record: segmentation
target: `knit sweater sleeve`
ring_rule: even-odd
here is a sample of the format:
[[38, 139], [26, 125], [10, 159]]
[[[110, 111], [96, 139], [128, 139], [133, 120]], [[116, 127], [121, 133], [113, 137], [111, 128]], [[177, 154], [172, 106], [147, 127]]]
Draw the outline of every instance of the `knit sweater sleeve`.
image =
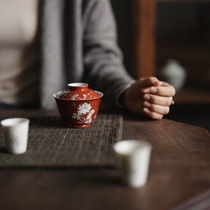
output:
[[116, 106], [116, 100], [120, 93], [134, 81], [129, 75], [125, 69], [123, 62], [123, 57], [121, 52], [117, 44], [117, 40], [116, 25], [114, 17], [111, 6], [108, 0], [89, 0], [86, 6], [85, 6], [83, 18], [84, 34], [83, 46], [84, 46], [84, 80], [88, 82], [92, 88], [99, 90], [104, 92], [104, 101], [108, 102], [110, 106]]

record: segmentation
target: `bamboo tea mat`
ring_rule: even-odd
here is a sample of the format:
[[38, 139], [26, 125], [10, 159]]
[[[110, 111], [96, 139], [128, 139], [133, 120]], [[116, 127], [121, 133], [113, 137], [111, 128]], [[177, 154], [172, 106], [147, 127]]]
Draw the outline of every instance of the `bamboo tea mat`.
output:
[[123, 121], [121, 115], [98, 115], [97, 117], [91, 126], [87, 128], [79, 129], [64, 127], [59, 116], [47, 116], [30, 118], [29, 136], [27, 152], [19, 155], [14, 155], [7, 152], [4, 140], [2, 129], [0, 131], [0, 167], [88, 167], [109, 166], [113, 166], [115, 163], [115, 156], [112, 147], [115, 142], [121, 140]]

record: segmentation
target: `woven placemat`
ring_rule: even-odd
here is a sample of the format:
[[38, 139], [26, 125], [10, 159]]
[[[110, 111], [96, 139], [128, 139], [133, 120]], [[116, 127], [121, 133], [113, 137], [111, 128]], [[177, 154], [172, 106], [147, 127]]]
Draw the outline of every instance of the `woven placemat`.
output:
[[49, 116], [28, 118], [30, 119], [29, 135], [27, 152], [19, 155], [14, 155], [7, 152], [3, 135], [2, 128], [0, 131], [0, 167], [72, 167], [82, 167], [113, 166], [115, 163], [115, 156], [112, 147], [115, 142], [121, 140], [123, 121], [121, 115], [98, 115], [95, 121], [90, 127], [81, 129], [76, 129], [65, 127], [64, 126], [59, 116]]

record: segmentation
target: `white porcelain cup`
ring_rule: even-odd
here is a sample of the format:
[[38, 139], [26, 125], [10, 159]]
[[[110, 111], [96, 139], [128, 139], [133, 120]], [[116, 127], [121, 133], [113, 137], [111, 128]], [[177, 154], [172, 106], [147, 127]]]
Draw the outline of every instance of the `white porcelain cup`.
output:
[[145, 185], [147, 181], [148, 171], [149, 167], [150, 157], [152, 147], [151, 144], [145, 141], [135, 140], [124, 140], [119, 142], [114, 145], [114, 150], [118, 159], [122, 174], [122, 179], [125, 184], [131, 187], [141, 187]]
[[6, 143], [7, 148], [10, 153], [15, 154], [21, 154], [25, 152], [26, 152], [27, 148], [28, 139], [29, 121], [30, 123], [29, 119], [25, 118], [9, 118], [1, 121], [1, 124], [3, 131]]

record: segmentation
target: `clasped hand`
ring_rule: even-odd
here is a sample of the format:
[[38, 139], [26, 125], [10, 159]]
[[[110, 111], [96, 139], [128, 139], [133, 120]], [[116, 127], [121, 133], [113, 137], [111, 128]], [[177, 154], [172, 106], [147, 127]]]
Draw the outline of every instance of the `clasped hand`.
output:
[[173, 98], [172, 98], [175, 94], [175, 88], [171, 85], [165, 82], [159, 80], [155, 77], [149, 77], [147, 78], [142, 78], [138, 80], [134, 83], [124, 92], [124, 96], [123, 101], [124, 105], [129, 111], [140, 114], [144, 114], [148, 116], [153, 119], [162, 119], [164, 115], [168, 114], [170, 110], [170, 106], [172, 103]]

